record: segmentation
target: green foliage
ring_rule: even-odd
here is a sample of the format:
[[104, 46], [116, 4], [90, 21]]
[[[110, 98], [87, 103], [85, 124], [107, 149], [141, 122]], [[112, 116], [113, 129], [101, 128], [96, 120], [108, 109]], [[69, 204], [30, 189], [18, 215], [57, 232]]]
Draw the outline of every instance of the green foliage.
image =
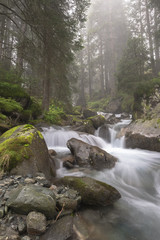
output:
[[3, 82], [7, 82], [13, 84], [20, 84], [22, 82], [22, 78], [21, 78], [18, 76], [16, 71], [14, 70], [8, 70], [10, 71], [5, 70], [4, 66], [0, 65], [0, 83]]
[[74, 106], [73, 109], [73, 114], [76, 115], [80, 115], [82, 112], [82, 107], [80, 106]]
[[61, 125], [62, 120], [67, 116], [65, 114], [63, 108], [55, 106], [56, 105], [51, 105], [48, 112], [46, 112], [44, 118], [47, 122], [58, 125]]
[[149, 81], [145, 81], [139, 84], [136, 89], [134, 93], [134, 102], [133, 109], [135, 118], [137, 118], [139, 116], [139, 112], [141, 115], [142, 109], [142, 99], [145, 98], [148, 103], [149, 98], [153, 93], [155, 89], [155, 87], [156, 85], [160, 87], [160, 78], [155, 78]]
[[145, 79], [147, 75], [144, 74], [144, 68], [145, 64], [148, 59], [146, 47], [142, 45], [142, 43], [141, 39], [135, 37], [128, 40], [128, 45], [119, 64], [117, 74], [118, 85], [118, 89], [129, 93], [133, 93], [137, 86], [137, 84]]
[[9, 114], [13, 112], [20, 112], [18, 113], [22, 112], [23, 108], [22, 107], [19, 103], [14, 100], [10, 99], [0, 98], [0, 112], [4, 113]]
[[7, 118], [7, 116], [1, 113], [0, 114], [0, 122], [1, 120], [5, 121]]
[[128, 94], [124, 92], [119, 92], [118, 95], [119, 96], [122, 98], [121, 107], [122, 112], [126, 112], [131, 113], [133, 109], [134, 100], [134, 96], [132, 94]]
[[20, 86], [16, 84], [12, 84], [7, 82], [0, 82], [0, 96], [6, 98], [11, 98], [17, 100], [17, 101], [23, 98], [27, 98], [28, 99], [30, 98], [28, 94], [24, 91], [24, 89], [20, 87]]
[[33, 119], [35, 119], [42, 114], [41, 104], [38, 102], [38, 100], [33, 97], [31, 97], [30, 105], [29, 106], [27, 110], [29, 115], [29, 110], [30, 112], [30, 113]]
[[90, 102], [88, 102], [88, 107], [93, 110], [98, 111], [105, 111], [106, 108], [109, 102], [109, 98], [103, 98], [101, 99], [96, 101]]
[[153, 92], [156, 85], [160, 86], [160, 78], [155, 78], [153, 79], [148, 81], [144, 81], [138, 85], [134, 94], [136, 100], [137, 100], [141, 99], [145, 94], [145, 96], [147, 99]]

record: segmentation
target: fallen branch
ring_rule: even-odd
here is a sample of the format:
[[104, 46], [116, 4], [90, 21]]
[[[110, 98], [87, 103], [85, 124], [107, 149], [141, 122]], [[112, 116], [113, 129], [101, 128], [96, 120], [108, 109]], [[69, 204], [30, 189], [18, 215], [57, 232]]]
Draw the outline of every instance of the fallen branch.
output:
[[64, 209], [65, 205], [65, 204], [64, 202], [61, 210], [57, 216], [54, 222], [56, 222], [60, 216]]

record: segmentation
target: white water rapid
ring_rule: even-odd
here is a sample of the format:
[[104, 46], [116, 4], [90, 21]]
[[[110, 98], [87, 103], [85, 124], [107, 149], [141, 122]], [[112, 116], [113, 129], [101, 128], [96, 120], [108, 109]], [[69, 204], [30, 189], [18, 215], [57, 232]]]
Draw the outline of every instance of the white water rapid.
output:
[[[65, 128], [59, 128], [57, 129], [53, 127], [43, 129], [43, 134], [49, 149], [54, 149], [61, 154], [69, 152], [66, 146], [66, 141], [73, 137], [80, 139], [90, 144], [98, 146], [102, 148], [119, 159], [119, 161], [113, 169], [109, 170], [97, 171], [71, 170], [67, 170], [61, 167], [58, 171], [58, 176], [70, 175], [81, 176], [86, 175], [107, 183], [115, 187], [121, 193], [122, 198], [114, 204], [114, 206], [103, 210], [103, 218], [96, 218], [96, 227], [100, 229], [103, 233], [103, 237], [98, 240], [160, 240], [160, 153], [137, 149], [124, 149], [125, 141], [124, 137], [120, 139], [116, 139], [117, 131], [125, 125], [129, 124], [129, 120], [124, 120], [109, 128], [111, 139], [110, 143], [99, 137], [85, 134], [80, 134]], [[95, 133], [98, 135], [99, 131]]]

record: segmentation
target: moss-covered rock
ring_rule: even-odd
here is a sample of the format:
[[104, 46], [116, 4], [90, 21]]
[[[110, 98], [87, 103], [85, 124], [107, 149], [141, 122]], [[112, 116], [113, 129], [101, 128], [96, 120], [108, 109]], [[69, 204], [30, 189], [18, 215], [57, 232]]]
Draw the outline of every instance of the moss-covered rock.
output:
[[47, 147], [43, 138], [43, 137], [39, 131], [31, 125], [25, 125], [17, 126], [4, 133], [0, 138], [0, 169], [6, 172], [10, 172], [14, 174], [18, 174], [25, 175], [29, 173], [34, 175], [38, 172], [43, 172], [46, 176], [48, 178], [55, 176], [55, 172], [54, 167], [51, 163], [49, 158], [48, 151]]
[[95, 129], [97, 129], [103, 125], [104, 125], [106, 121], [104, 116], [100, 115], [99, 115], [89, 118], [89, 121], [90, 119]]
[[86, 119], [90, 117], [96, 116], [97, 114], [98, 113], [90, 109], [84, 109], [83, 112], [83, 117]]
[[74, 189], [79, 192], [81, 197], [82, 197], [82, 203], [86, 205], [97, 206], [107, 206], [112, 204], [121, 197], [120, 193], [114, 188], [111, 186], [107, 184], [93, 179], [88, 177], [84, 177], [80, 178], [81, 177], [74, 177], [68, 176], [61, 179], [60, 178], [60, 183], [61, 183], [66, 186], [68, 186]]

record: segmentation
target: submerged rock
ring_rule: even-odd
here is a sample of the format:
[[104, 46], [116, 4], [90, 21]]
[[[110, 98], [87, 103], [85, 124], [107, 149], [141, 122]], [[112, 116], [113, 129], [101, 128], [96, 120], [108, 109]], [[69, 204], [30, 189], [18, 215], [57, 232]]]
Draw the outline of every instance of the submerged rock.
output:
[[88, 177], [84, 177], [80, 178], [81, 177], [74, 177], [68, 176], [59, 180], [62, 185], [68, 186], [74, 189], [79, 192], [79, 193], [82, 198], [82, 203], [86, 205], [97, 206], [107, 206], [112, 204], [121, 197], [120, 193], [113, 187], [107, 184], [93, 179]]
[[3, 134], [0, 138], [0, 169], [6, 172], [10, 172], [12, 174], [23, 175], [32, 174], [34, 177], [37, 172], [43, 172], [48, 179], [50, 179], [55, 176], [55, 167], [51, 160], [50, 160], [47, 147], [42, 135], [38, 130], [31, 125], [22, 125], [13, 128]]
[[10, 192], [8, 201], [7, 201], [6, 205], [15, 212], [21, 214], [27, 214], [32, 211], [37, 211], [42, 213], [49, 219], [51, 219], [55, 217], [56, 213], [56, 208], [55, 195], [52, 190], [43, 187], [31, 185], [27, 185], [25, 186], [20, 186]]
[[67, 146], [70, 150], [71, 152], [74, 156], [77, 164], [81, 167], [91, 167], [97, 170], [100, 170], [105, 168], [109, 168], [109, 169], [114, 167], [116, 162], [117, 162], [117, 158], [116, 158], [98, 147], [90, 145], [80, 140], [73, 138], [67, 142]]

